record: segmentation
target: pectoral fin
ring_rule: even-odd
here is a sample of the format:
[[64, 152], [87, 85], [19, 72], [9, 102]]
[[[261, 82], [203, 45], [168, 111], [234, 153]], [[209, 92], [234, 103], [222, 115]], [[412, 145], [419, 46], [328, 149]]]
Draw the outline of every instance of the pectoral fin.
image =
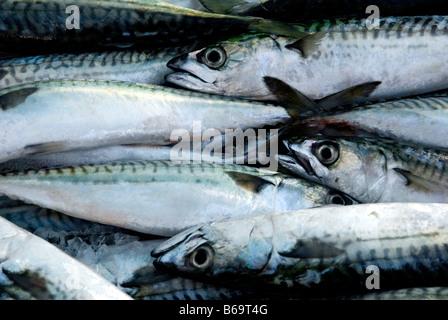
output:
[[55, 141], [57, 142], [52, 142], [42, 143], [38, 144], [28, 145], [24, 148], [26, 156], [27, 155], [34, 155], [48, 153], [64, 151], [66, 147], [66, 143], [63, 141]]
[[11, 109], [24, 102], [27, 98], [38, 90], [38, 88], [33, 87], [31, 88], [25, 88], [16, 90], [5, 94], [0, 96], [0, 109], [4, 111]]
[[274, 183], [263, 178], [252, 175], [239, 172], [230, 171], [226, 171], [227, 175], [240, 187], [250, 192], [257, 193], [259, 193], [265, 186], [270, 185], [275, 185]]

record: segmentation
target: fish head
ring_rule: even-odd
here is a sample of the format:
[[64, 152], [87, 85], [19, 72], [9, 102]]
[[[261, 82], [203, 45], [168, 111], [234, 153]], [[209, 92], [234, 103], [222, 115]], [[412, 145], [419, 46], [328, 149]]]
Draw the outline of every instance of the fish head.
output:
[[272, 236], [273, 232], [272, 221], [259, 216], [254, 219], [242, 219], [221, 221], [191, 228], [169, 239], [161, 245], [153, 250], [151, 254], [155, 258], [154, 265], [158, 270], [173, 273], [192, 278], [213, 280], [220, 282], [232, 281], [232, 275], [239, 274], [256, 274], [261, 273], [269, 260], [272, 249]]
[[284, 142], [291, 155], [279, 155], [278, 160], [281, 165], [294, 174], [298, 176], [314, 182], [319, 183], [344, 193], [361, 202], [376, 202], [384, 191], [387, 180], [387, 160], [383, 152], [373, 144], [360, 140], [308, 138], [304, 139], [294, 139]]
[[176, 57], [169, 61], [167, 65], [176, 72], [166, 75], [167, 82], [189, 89], [206, 93], [227, 95], [229, 96], [267, 100], [271, 98], [271, 94], [263, 81], [263, 76], [272, 74], [271, 70], [275, 70], [278, 61], [281, 57], [281, 50], [273, 36], [264, 35], [248, 35], [233, 39]]

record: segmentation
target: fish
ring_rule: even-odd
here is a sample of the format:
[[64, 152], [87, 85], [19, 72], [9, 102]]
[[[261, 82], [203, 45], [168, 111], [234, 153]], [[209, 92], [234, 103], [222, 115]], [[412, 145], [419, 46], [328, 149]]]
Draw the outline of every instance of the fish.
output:
[[164, 0], [163, 2], [171, 4], [177, 6], [185, 8], [199, 11], [208, 12], [208, 10], [203, 6], [199, 0]]
[[444, 165], [448, 159], [448, 150], [434, 149], [417, 146], [401, 144], [391, 140], [386, 140], [359, 138], [343, 138], [327, 139], [320, 137], [284, 141], [291, 155], [278, 155], [279, 164], [288, 169], [290, 173], [311, 181], [318, 182], [347, 194], [363, 203], [386, 202], [423, 202], [448, 203], [448, 186], [446, 182], [447, 172]]
[[229, 287], [242, 287], [263, 293], [291, 298], [328, 298], [350, 294], [354, 295], [369, 293], [374, 288], [384, 291], [414, 287], [446, 286], [448, 279], [447, 269], [448, 257], [445, 247], [448, 240], [448, 205], [433, 203], [376, 203], [348, 206], [329, 206], [299, 210], [280, 214], [274, 214], [202, 224], [186, 230], [169, 239], [151, 252], [156, 259], [154, 265], [158, 270], [193, 279], [200, 279], [217, 285], [224, 283]]
[[365, 18], [371, 14], [373, 9], [369, 6], [377, 6], [380, 17], [395, 16], [406, 16], [425, 15], [448, 14], [448, 8], [446, 4], [443, 0], [432, 0], [428, 1], [420, 0], [404, 0], [398, 1], [392, 0], [388, 0], [326, 1], [320, 0], [316, 1], [300, 0], [269, 0], [253, 1], [235, 0], [231, 1], [201, 0], [202, 4], [209, 10], [215, 13], [246, 16], [255, 16], [292, 22], [302, 22], [327, 19], [349, 17]]
[[284, 139], [293, 139], [297, 137], [316, 136], [320, 135], [327, 138], [348, 137], [357, 137], [393, 140], [403, 144], [410, 144], [425, 147], [448, 149], [448, 144], [444, 137], [448, 124], [448, 95], [446, 90], [439, 91], [405, 98], [398, 98], [382, 102], [372, 103], [368, 101], [370, 93], [376, 90], [375, 82], [355, 86], [316, 101], [311, 99], [282, 81], [275, 78], [265, 77], [265, 82], [269, 87], [272, 93], [276, 94], [281, 105], [286, 108], [293, 119], [280, 133]]
[[209, 163], [255, 165], [263, 167], [271, 161], [275, 163], [271, 163], [267, 168], [275, 171], [276, 163], [275, 156], [278, 151], [278, 140], [280, 136], [280, 132], [274, 128], [263, 134], [256, 133], [248, 138], [247, 132], [240, 131], [215, 137], [209, 141], [183, 143], [182, 139], [178, 144], [166, 145], [151, 145], [143, 144], [117, 145], [88, 149], [31, 155], [0, 163], [0, 174], [60, 167], [107, 164], [107, 163], [131, 161], [169, 161], [181, 163]]
[[74, 217], [158, 236], [171, 236], [187, 228], [200, 223], [237, 217], [250, 216], [332, 204], [349, 205], [357, 202], [343, 194], [317, 184], [269, 170], [241, 165], [203, 164], [174, 164], [168, 161], [140, 161], [138, 162], [119, 162], [103, 165], [68, 167], [11, 173], [0, 176], [0, 193], [12, 198], [60, 212]]
[[101, 224], [65, 215], [59, 212], [32, 205], [5, 197], [0, 197], [0, 216], [18, 227], [22, 228], [47, 241], [65, 253], [88, 266], [134, 299], [143, 300], [171, 300], [180, 299], [201, 300], [228, 300], [249, 295], [243, 291], [219, 287], [157, 271], [153, 265], [154, 259], [149, 253], [168, 238], [155, 237], [108, 225]]
[[346, 298], [349, 300], [408, 300], [448, 300], [448, 291], [447, 287], [419, 287], [417, 288], [407, 288], [394, 290], [373, 292], [358, 296], [350, 296]]
[[175, 56], [180, 54], [192, 48], [191, 46], [186, 46], [164, 50], [126, 50], [116, 51], [94, 52], [75, 54], [59, 54], [32, 56], [0, 60], [0, 89], [33, 82], [66, 79], [91, 79], [125, 81], [148, 84], [161, 85], [165, 83], [165, 76], [172, 71], [166, 66], [167, 62]]
[[44, 0], [37, 2], [33, 0], [5, 0], [0, 3], [0, 37], [3, 51], [23, 53], [32, 46], [35, 51], [49, 52], [81, 52], [88, 48], [95, 50], [104, 50], [110, 48], [160, 48], [173, 47], [198, 42], [198, 46], [202, 44], [220, 39], [227, 35], [260, 30], [296, 35], [300, 34], [293, 28], [284, 23], [256, 17], [240, 17], [214, 14], [180, 7], [162, 1], [138, 0], [117, 1], [113, 0], [80, 0], [75, 4], [68, 0]]
[[162, 86], [99, 80], [56, 80], [22, 85], [0, 90], [0, 162], [32, 155], [127, 144], [171, 145], [178, 142], [203, 141], [211, 141], [212, 137], [239, 130], [258, 129], [269, 126], [274, 127], [290, 121], [291, 117], [285, 109], [278, 106], [197, 93]]
[[139, 300], [235, 300], [248, 299], [253, 297], [254, 293], [247, 293], [243, 290], [237, 289], [230, 289], [211, 284], [180, 277], [173, 277], [172, 279], [162, 282], [158, 282], [153, 284], [140, 286], [137, 292], [133, 296], [134, 299]]
[[46, 300], [50, 299], [57, 300], [132, 300], [132, 298], [88, 267], [63, 252], [48, 242], [17, 226], [0, 216], [0, 292], [11, 298], [23, 300], [33, 299]]
[[386, 17], [382, 19], [378, 29], [367, 29], [366, 19], [350, 20], [344, 23], [320, 23], [305, 26], [303, 38], [259, 33], [240, 35], [176, 57], [167, 64], [174, 72], [166, 76], [166, 81], [171, 84], [192, 90], [253, 100], [276, 101], [279, 97], [273, 94], [264, 81], [265, 77], [276, 78], [286, 83], [312, 100], [319, 100], [351, 87], [370, 82], [380, 82], [379, 86], [368, 96], [368, 101], [375, 102], [427, 93], [448, 88], [448, 78], [444, 72], [447, 59], [448, 38], [446, 35], [448, 16], [416, 16], [414, 17]]

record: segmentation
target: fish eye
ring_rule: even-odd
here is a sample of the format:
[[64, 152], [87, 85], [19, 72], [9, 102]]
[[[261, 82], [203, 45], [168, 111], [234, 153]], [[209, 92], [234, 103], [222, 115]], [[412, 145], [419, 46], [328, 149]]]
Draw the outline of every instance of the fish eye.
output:
[[208, 48], [203, 51], [199, 54], [198, 55], [198, 61], [203, 63], [212, 69], [218, 69], [224, 65], [227, 59], [227, 55], [225, 50], [221, 46], [217, 46], [217, 47]]
[[204, 269], [208, 267], [213, 263], [214, 253], [212, 249], [208, 246], [201, 246], [199, 247], [193, 251], [189, 258], [189, 261], [192, 266], [199, 269]]
[[339, 147], [336, 143], [326, 142], [319, 145], [314, 152], [315, 155], [320, 162], [324, 165], [328, 166], [334, 163], [338, 160], [339, 156]]
[[329, 204], [344, 205], [346, 204], [344, 197], [339, 194], [335, 193], [331, 194], [330, 194], [328, 198], [328, 202]]

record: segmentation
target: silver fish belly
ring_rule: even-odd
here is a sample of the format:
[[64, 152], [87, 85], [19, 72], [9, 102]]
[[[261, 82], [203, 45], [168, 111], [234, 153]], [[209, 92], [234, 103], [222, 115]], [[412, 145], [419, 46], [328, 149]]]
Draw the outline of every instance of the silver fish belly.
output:
[[61, 81], [36, 83], [0, 90], [0, 97], [0, 140], [0, 161], [5, 161], [24, 156], [34, 154], [83, 149], [112, 145], [141, 143], [159, 145], [171, 144], [178, 141], [178, 130], [187, 133], [189, 139], [200, 141], [205, 138], [202, 134], [208, 129], [218, 130], [219, 134], [224, 134], [226, 130], [260, 128], [266, 125], [276, 125], [289, 121], [289, 116], [285, 109], [274, 105], [258, 104], [232, 99], [227, 99], [158, 86], [118, 82], [86, 80]]

